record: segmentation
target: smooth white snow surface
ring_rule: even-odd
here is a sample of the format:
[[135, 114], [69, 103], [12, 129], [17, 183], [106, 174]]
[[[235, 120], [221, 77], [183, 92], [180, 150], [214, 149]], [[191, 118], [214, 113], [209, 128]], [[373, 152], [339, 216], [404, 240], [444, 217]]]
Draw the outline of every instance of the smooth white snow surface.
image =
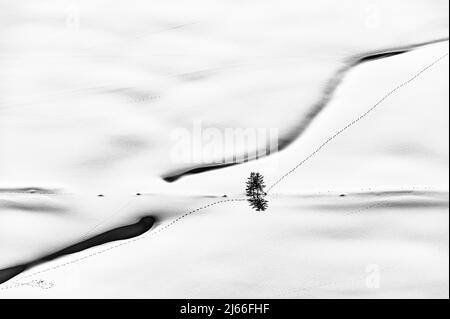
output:
[[[195, 209], [222, 200], [243, 198], [246, 177], [254, 170], [263, 173], [269, 186], [319, 147], [323, 142], [365, 112], [387, 93], [448, 52], [448, 1], [349, 1], [280, 2], [270, 1], [189, 1], [80, 1], [0, 2], [0, 270], [30, 262], [94, 235], [135, 222], [144, 215], [158, 218], [154, 228], [136, 239], [112, 242], [35, 266], [0, 285], [0, 298], [102, 297], [147, 298], [399, 298], [448, 298], [449, 294], [449, 185], [448, 56], [390, 96], [369, 115], [345, 131], [270, 192], [268, 212], [253, 212], [245, 201], [220, 203], [189, 215], [166, 228], [173, 220]], [[276, 128], [284, 148], [278, 153], [240, 165], [187, 176], [170, 183], [161, 177], [210, 164], [221, 158], [228, 162], [234, 154], [212, 154], [208, 162], [178, 163], [173, 157], [173, 132], [181, 128], [191, 129], [199, 120], [205, 128]], [[357, 60], [365, 55], [413, 48], [407, 53], [356, 65]], [[52, 288], [43, 290], [32, 283], [41, 280]]]

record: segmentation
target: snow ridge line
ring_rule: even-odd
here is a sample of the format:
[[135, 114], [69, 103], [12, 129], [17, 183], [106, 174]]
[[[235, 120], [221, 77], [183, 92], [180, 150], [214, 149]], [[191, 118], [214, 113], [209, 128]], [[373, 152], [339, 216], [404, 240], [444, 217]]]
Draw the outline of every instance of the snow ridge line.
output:
[[281, 182], [286, 178], [293, 173], [300, 167], [322, 150], [325, 146], [344, 132], [351, 127], [356, 124], [363, 119], [373, 111], [381, 104], [392, 95], [396, 93], [400, 89], [413, 81], [426, 71], [431, 68], [439, 62], [449, 55], [449, 53], [446, 53], [438, 58], [428, 65], [419, 71], [413, 76], [407, 80], [403, 82], [390, 91], [380, 99], [371, 107], [365, 112], [357, 118], [338, 131], [324, 142], [298, 164], [280, 178], [268, 188], [267, 193], [268, 193]]
[[[246, 201], [246, 199], [237, 199], [230, 199], [217, 201], [198, 208], [192, 210], [182, 215], [175, 219], [171, 222], [163, 227], [146, 235], [137, 237], [120, 243], [96, 252], [67, 262], [29, 275], [23, 277], [21, 280], [27, 279], [35, 276], [73, 264], [86, 259], [109, 251], [113, 249], [133, 243], [146, 238], [152, 237], [166, 230], [172, 226], [188, 216], [196, 213], [207, 208], [217, 205], [225, 203]], [[23, 283], [18, 282], [12, 285], [0, 288], [0, 290], [5, 290], [27, 285]]]

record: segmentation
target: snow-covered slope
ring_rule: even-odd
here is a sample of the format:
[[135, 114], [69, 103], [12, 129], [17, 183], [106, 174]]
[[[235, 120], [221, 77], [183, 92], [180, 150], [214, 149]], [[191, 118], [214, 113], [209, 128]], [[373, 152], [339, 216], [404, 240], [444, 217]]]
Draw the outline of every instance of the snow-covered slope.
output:
[[[448, 56], [390, 96], [369, 115], [345, 131], [270, 192], [270, 211], [258, 215], [241, 200], [245, 181], [250, 171], [262, 171], [268, 184], [272, 184], [350, 122], [357, 118], [393, 89], [448, 51], [448, 10], [447, 1], [372, 1], [322, 2], [280, 5], [272, 1], [226, 2], [220, 5], [163, 1], [149, 6], [137, 1], [61, 3], [53, 1], [23, 5], [19, 2], [1, 3], [0, 18], [0, 234], [0, 269], [26, 264], [95, 235], [136, 222], [146, 215], [156, 217], [156, 225], [147, 233], [130, 241], [113, 242], [38, 265], [0, 286], [2, 297], [332, 297], [448, 297]], [[173, 154], [173, 134], [183, 128], [191, 130], [199, 121], [204, 128], [278, 129], [280, 152], [255, 161], [187, 176], [169, 183], [163, 177], [233, 159], [233, 153], [213, 153], [208, 157], [181, 163]], [[359, 64], [363, 56], [408, 49], [413, 51]], [[29, 282], [41, 279], [53, 284], [52, 289], [42, 290]], [[366, 282], [380, 272], [380, 289], [371, 289]], [[172, 225], [173, 219], [217, 201], [225, 201], [186, 216]], [[247, 150], [253, 151], [262, 145], [250, 144]]]

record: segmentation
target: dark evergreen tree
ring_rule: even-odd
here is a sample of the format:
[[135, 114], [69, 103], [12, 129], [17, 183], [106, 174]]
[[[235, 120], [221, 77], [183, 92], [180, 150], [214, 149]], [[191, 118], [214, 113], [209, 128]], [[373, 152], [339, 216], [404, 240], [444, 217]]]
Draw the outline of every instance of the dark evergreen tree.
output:
[[258, 211], [265, 211], [268, 207], [268, 201], [264, 198], [267, 194], [265, 193], [264, 188], [266, 187], [263, 176], [259, 173], [252, 172], [249, 177], [247, 182], [246, 193], [247, 198], [248, 196], [248, 201], [252, 207]]
[[257, 211], [265, 211], [268, 207], [268, 201], [265, 199], [261, 197], [259, 198], [252, 198], [248, 199], [249, 202], [252, 207]]

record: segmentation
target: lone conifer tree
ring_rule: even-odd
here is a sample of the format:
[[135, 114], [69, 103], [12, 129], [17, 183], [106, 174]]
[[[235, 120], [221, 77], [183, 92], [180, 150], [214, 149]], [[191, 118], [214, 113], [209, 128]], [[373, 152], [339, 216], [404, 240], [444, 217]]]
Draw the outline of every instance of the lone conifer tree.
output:
[[268, 194], [264, 192], [265, 185], [263, 176], [259, 173], [252, 172], [247, 182], [246, 193], [247, 198], [248, 196], [248, 201], [252, 207], [258, 211], [265, 211], [268, 206], [268, 201], [264, 197]]

